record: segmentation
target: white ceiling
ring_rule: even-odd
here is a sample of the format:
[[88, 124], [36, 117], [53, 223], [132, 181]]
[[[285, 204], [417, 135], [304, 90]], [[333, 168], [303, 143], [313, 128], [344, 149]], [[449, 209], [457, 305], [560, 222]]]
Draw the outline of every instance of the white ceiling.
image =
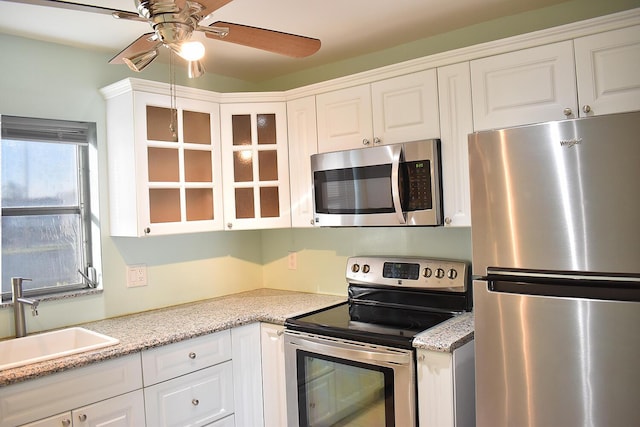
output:
[[[219, 20], [259, 27], [317, 38], [322, 41], [322, 48], [314, 55], [304, 59], [294, 59], [263, 51], [207, 38], [197, 32], [207, 49], [206, 71], [250, 81], [259, 81], [381, 50], [492, 19], [561, 3], [568, 0], [235, 0], [215, 12], [202, 23], [206, 24]], [[0, 32], [30, 38], [95, 50], [114, 56], [142, 34], [151, 30], [147, 23], [117, 20], [107, 15], [65, 10], [42, 6], [21, 4], [0, 0]], [[72, 0], [76, 2], [135, 12], [135, 0]]]

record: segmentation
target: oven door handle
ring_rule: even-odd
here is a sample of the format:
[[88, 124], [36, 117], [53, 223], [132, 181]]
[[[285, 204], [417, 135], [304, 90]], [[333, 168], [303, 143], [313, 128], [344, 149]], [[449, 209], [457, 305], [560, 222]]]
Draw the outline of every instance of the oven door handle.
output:
[[391, 146], [392, 151], [391, 154], [392, 159], [391, 180], [391, 184], [393, 205], [399, 224], [406, 224], [406, 218], [402, 208], [399, 189], [399, 169], [402, 158], [402, 146]]
[[408, 365], [411, 361], [411, 357], [410, 353], [401, 354], [397, 354], [379, 351], [364, 350], [351, 348], [347, 348], [339, 342], [329, 345], [310, 340], [296, 336], [290, 343], [293, 345], [303, 349], [309, 349], [317, 352], [347, 359], [354, 359], [366, 361], [392, 363], [402, 365]]

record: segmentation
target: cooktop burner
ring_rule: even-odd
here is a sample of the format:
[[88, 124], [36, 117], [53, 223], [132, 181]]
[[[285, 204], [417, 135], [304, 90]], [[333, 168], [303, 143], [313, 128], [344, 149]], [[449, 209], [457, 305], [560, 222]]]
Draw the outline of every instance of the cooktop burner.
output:
[[417, 258], [360, 257], [349, 259], [347, 266], [348, 302], [287, 319], [284, 325], [287, 329], [350, 340], [410, 349], [415, 335], [471, 308], [468, 264], [460, 261], [440, 260]]

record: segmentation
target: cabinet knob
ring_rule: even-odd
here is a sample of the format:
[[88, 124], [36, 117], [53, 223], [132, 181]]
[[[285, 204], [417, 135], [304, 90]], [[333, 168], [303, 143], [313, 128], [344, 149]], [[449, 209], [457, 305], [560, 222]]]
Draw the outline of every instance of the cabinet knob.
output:
[[373, 141], [374, 145], [377, 145], [381, 143], [382, 142], [380, 138], [376, 137], [375, 136]]
[[195, 352], [190, 352], [188, 356], [189, 356], [190, 359], [196, 359], [197, 356]]
[[445, 224], [450, 225], [452, 223], [452, 219], [450, 217], [446, 217], [444, 220]]
[[87, 415], [85, 414], [80, 414], [78, 417], [79, 421], [81, 422], [85, 422], [87, 419]]
[[229, 222], [228, 224], [227, 222], [227, 227], [228, 229], [232, 229], [233, 225], [233, 224]]
[[571, 116], [573, 113], [572, 109], [570, 108], [566, 108], [563, 110], [563, 114], [567, 117]]
[[67, 427], [71, 426], [71, 420], [69, 419], [64, 419], [61, 421], [62, 427]]
[[363, 145], [367, 146], [370, 145], [370, 141], [369, 140], [365, 138], [365, 139], [362, 140]]
[[199, 400], [197, 399], [192, 399], [192, 405], [194, 406], [198, 406], [199, 404]]
[[146, 234], [150, 234], [151, 230], [150, 227], [146, 227], [144, 230], [145, 235]]
[[584, 113], [590, 113], [591, 111], [591, 107], [588, 105], [584, 105], [582, 109]]

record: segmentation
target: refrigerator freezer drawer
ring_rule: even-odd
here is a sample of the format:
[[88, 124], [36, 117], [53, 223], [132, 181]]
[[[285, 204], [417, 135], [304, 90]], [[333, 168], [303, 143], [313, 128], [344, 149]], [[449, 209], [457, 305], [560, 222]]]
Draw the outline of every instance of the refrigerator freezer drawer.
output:
[[640, 330], [640, 302], [625, 302], [494, 292], [488, 290], [488, 282], [477, 280], [474, 284], [477, 422], [477, 427], [508, 427], [515, 426], [538, 427], [563, 426], [624, 427], [640, 425]]

